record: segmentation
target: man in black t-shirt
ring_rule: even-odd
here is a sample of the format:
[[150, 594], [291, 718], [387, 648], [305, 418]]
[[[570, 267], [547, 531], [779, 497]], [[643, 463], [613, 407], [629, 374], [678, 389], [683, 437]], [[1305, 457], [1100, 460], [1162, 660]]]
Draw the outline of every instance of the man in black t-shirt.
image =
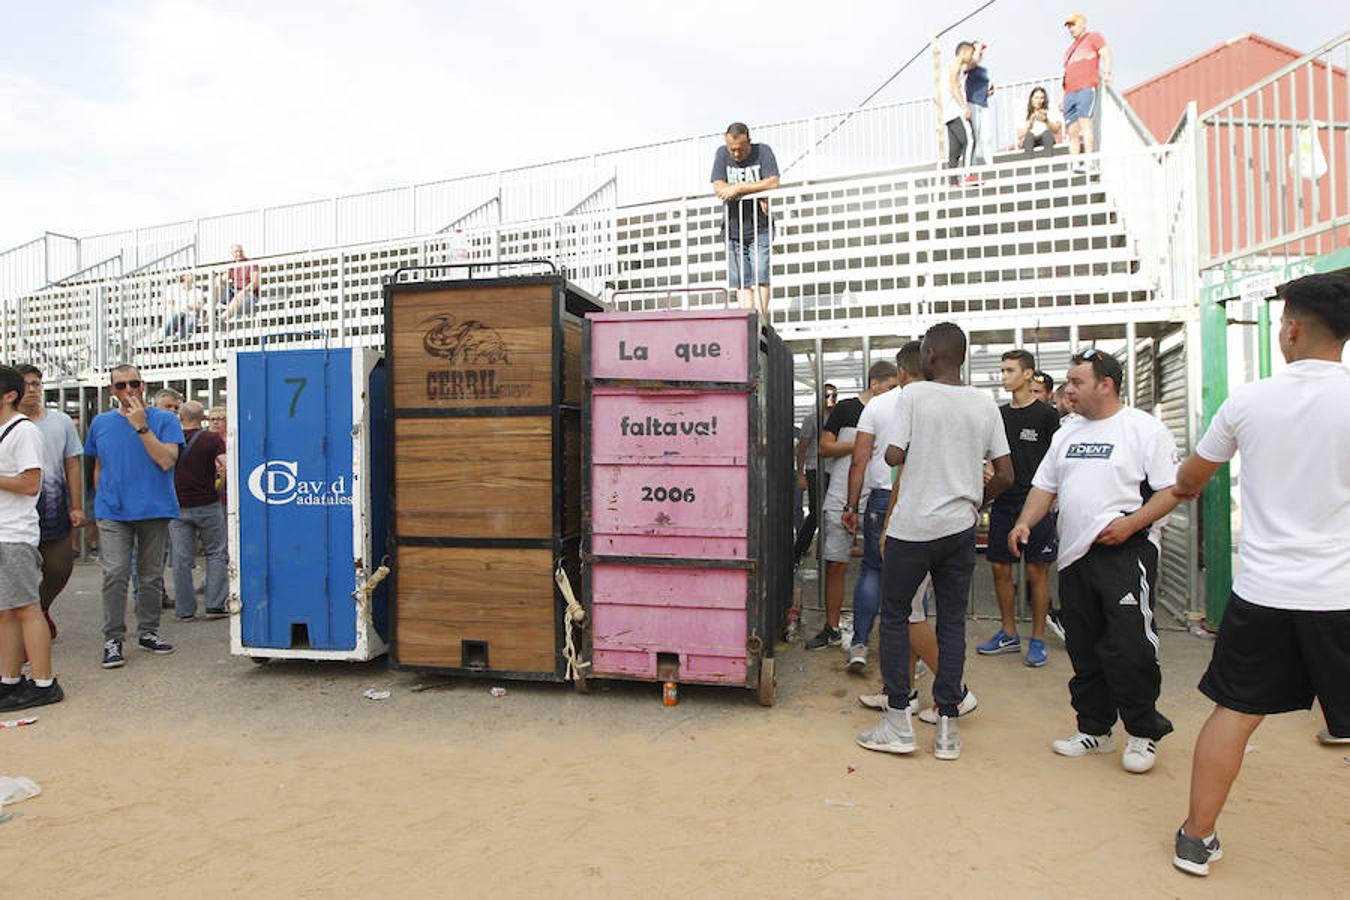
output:
[[[1036, 368], [1034, 356], [1022, 348], [1002, 354], [1003, 387], [1012, 394], [1012, 402], [1000, 407], [1013, 463], [1015, 484], [996, 499], [991, 506], [987, 557], [990, 563], [1002, 620], [1000, 630], [986, 642], [977, 646], [977, 652], [986, 655], [1021, 652], [1021, 642], [1015, 618], [1015, 587], [1012, 575], [1013, 557], [1008, 547], [1008, 536], [1028, 494], [1038, 466], [1049, 449], [1052, 436], [1059, 426], [1059, 416], [1054, 408], [1036, 398], [1033, 391]], [[1042, 667], [1047, 660], [1044, 638], [1049, 601], [1048, 565], [1056, 559], [1058, 549], [1055, 516], [1046, 516], [1034, 529], [1025, 552], [1027, 578], [1032, 590], [1033, 631], [1023, 663], [1030, 667]]]
[[717, 197], [724, 202], [722, 232], [726, 242], [728, 281], [729, 287], [737, 291], [741, 306], [754, 306], [756, 285], [760, 316], [767, 319], [770, 296], [769, 278], [771, 230], [768, 198], [737, 199], [779, 187], [779, 171], [773, 151], [768, 145], [751, 143], [748, 126], [736, 121], [727, 128], [724, 145], [717, 150], [710, 179]]

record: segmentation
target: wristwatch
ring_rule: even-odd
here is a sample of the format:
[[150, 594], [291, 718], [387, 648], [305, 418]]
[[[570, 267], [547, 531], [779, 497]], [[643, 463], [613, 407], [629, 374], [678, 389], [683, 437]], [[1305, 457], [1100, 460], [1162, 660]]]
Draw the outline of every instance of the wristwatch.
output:
[[858, 513], [860, 509], [856, 506], [848, 506], [846, 505], [843, 509], [844, 512]]
[[147, 433], [151, 430], [147, 425], [135, 429], [137, 434], [143, 434]]

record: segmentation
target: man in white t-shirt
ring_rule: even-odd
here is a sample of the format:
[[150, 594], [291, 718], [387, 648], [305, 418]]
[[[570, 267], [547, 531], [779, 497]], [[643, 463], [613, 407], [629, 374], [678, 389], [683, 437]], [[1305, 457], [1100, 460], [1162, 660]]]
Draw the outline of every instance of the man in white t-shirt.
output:
[[[860, 673], [866, 666], [868, 643], [881, 603], [881, 568], [880, 543], [886, 513], [890, 505], [893, 470], [884, 460], [885, 446], [877, 440], [876, 435], [885, 436], [893, 419], [895, 406], [902, 388], [922, 379], [919, 341], [910, 341], [896, 356], [898, 379], [897, 389], [884, 393], [865, 406], [857, 424], [848, 476], [847, 499], [842, 518], [843, 525], [850, 534], [857, 534], [860, 517], [863, 525], [864, 554], [853, 597], [853, 636], [850, 644], [848, 670]], [[925, 618], [922, 588], [914, 597], [914, 606], [924, 634], [918, 635], [911, 629], [912, 648], [920, 648], [931, 668], [936, 671], [936, 640]], [[912, 610], [911, 622], [916, 621]]]
[[820, 451], [828, 476], [829, 485], [822, 504], [823, 557], [826, 563], [826, 622], [819, 633], [806, 641], [805, 649], [814, 650], [838, 644], [842, 637], [839, 627], [847, 566], [852, 556], [853, 535], [845, 529], [842, 520], [847, 495], [856, 426], [866, 405], [875, 397], [883, 395], [894, 387], [897, 379], [895, 365], [881, 360], [869, 368], [867, 390], [858, 397], [838, 402], [820, 433]]
[[1075, 673], [1068, 684], [1079, 730], [1069, 738], [1052, 742], [1055, 753], [1072, 757], [1114, 751], [1111, 731], [1118, 716], [1124, 723], [1129, 738], [1121, 762], [1127, 772], [1141, 773], [1153, 768], [1159, 740], [1172, 731], [1172, 723], [1156, 709], [1162, 683], [1154, 616], [1161, 521], [1179, 502], [1173, 491], [1177, 461], [1175, 440], [1162, 422], [1143, 411], [1122, 405], [1123, 370], [1115, 357], [1094, 347], [1071, 358], [1065, 389], [1079, 415], [1062, 423], [1036, 473], [1030, 493], [1007, 542], [1015, 557], [1023, 551], [1033, 529], [1058, 499], [1059, 585], [1066, 649]]
[[[916, 749], [910, 710], [910, 641], [908, 629], [912, 598], [927, 576], [932, 579], [937, 618], [938, 666], [932, 687], [939, 714], [933, 755], [944, 760], [958, 759], [962, 747], [955, 723], [964, 694], [965, 611], [975, 564], [975, 533], [980, 507], [1007, 488], [1013, 477], [1007, 441], [999, 411], [988, 393], [964, 384], [961, 371], [966, 355], [966, 335], [956, 324], [940, 323], [927, 330], [921, 345], [921, 365], [926, 381], [913, 383], [900, 393], [885, 441], [885, 462], [899, 469], [886, 520], [879, 650], [888, 707], [879, 725], [857, 737], [861, 747], [904, 755]], [[992, 459], [996, 474], [986, 485], [984, 478], [984, 461]]]
[[1188, 816], [1176, 836], [1175, 866], [1191, 874], [1207, 875], [1209, 862], [1221, 858], [1215, 824], [1243, 760], [1248, 739], [1266, 715], [1310, 708], [1315, 696], [1321, 701], [1331, 734], [1350, 735], [1350, 471], [1350, 371], [1340, 362], [1350, 333], [1350, 277], [1335, 273], [1309, 276], [1283, 286], [1278, 293], [1285, 303], [1278, 343], [1289, 366], [1277, 376], [1237, 388], [1219, 409], [1202, 439], [1178, 471], [1176, 491], [1184, 498], [1195, 498], [1218, 469], [1237, 454], [1242, 456], [1241, 500], [1242, 516], [1238, 572], [1208, 668], [1198, 687], [1217, 705], [1198, 735], [1194, 751]]
[[[39, 581], [40, 570], [38, 498], [42, 483], [43, 439], [38, 427], [18, 410], [18, 403], [25, 393], [24, 378], [16, 369], [0, 365], [0, 713], [59, 702], [65, 697], [52, 672], [50, 631], [40, 606]], [[25, 653], [31, 666], [32, 681], [21, 677]]]

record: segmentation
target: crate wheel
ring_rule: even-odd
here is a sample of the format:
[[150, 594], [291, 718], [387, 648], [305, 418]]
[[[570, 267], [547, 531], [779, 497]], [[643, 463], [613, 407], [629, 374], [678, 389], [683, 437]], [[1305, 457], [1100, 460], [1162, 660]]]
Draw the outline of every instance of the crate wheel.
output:
[[758, 699], [761, 705], [768, 707], [774, 704], [774, 659], [770, 657], [763, 657], [760, 662], [758, 693]]
[[273, 661], [271, 657], [263, 657], [255, 656], [250, 658], [251, 662], [259, 666], [264, 666], [269, 664]]

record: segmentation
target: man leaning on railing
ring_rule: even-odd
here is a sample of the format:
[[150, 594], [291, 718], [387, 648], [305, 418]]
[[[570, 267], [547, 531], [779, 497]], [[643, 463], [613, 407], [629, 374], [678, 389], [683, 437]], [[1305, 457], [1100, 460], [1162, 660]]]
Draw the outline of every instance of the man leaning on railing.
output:
[[725, 132], [725, 145], [717, 150], [710, 179], [716, 196], [724, 202], [723, 235], [726, 242], [729, 287], [737, 291], [741, 306], [753, 306], [757, 286], [759, 315], [767, 319], [770, 297], [769, 277], [771, 232], [768, 198], [738, 199], [750, 194], [771, 190], [779, 186], [779, 170], [772, 149], [766, 144], [751, 143], [748, 125], [735, 121]]

